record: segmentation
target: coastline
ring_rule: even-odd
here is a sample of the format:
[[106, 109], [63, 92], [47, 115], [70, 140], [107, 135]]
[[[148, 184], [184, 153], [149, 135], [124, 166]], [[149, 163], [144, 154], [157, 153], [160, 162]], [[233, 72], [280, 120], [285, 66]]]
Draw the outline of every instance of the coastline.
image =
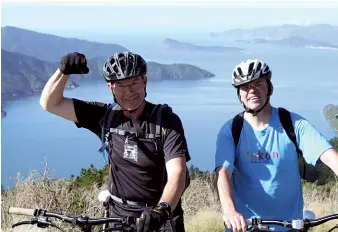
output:
[[303, 47], [312, 49], [321, 50], [325, 50], [338, 51], [338, 48], [331, 47], [321, 46], [305, 46]]
[[[28, 97], [40, 95], [43, 89], [37, 89], [27, 94], [12, 94], [11, 96], [3, 97], [2, 95], [1, 105], [2, 103], [1, 112], [1, 118], [3, 118], [7, 116], [6, 106], [5, 108], [6, 103], [11, 101], [14, 100], [19, 100], [17, 99]], [[66, 85], [65, 89], [74, 89], [79, 87], [80, 86], [76, 83], [72, 83], [74, 84]]]

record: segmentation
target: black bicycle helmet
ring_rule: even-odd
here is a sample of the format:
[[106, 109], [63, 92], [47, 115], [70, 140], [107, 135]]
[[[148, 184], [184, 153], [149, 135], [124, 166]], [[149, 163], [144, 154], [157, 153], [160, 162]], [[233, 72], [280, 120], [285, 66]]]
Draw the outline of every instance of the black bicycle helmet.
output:
[[125, 79], [136, 76], [141, 76], [146, 75], [147, 71], [147, 64], [145, 60], [139, 55], [131, 52], [122, 52], [120, 53], [116, 53], [108, 59], [105, 63], [103, 67], [103, 76], [106, 82], [108, 82]]

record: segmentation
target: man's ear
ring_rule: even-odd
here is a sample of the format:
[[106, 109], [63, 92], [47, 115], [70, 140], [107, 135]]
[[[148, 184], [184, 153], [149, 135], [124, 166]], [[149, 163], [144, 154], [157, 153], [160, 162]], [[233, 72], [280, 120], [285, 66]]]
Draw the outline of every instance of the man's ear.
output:
[[109, 82], [108, 84], [107, 82], [107, 86], [109, 90], [113, 92], [114, 91], [113, 86], [113, 84]]
[[147, 83], [147, 76], [145, 74], [143, 77], [144, 82], [145, 80], [145, 86]]
[[270, 80], [271, 79], [267, 79], [268, 93], [268, 94], [270, 97], [273, 93], [273, 86]]

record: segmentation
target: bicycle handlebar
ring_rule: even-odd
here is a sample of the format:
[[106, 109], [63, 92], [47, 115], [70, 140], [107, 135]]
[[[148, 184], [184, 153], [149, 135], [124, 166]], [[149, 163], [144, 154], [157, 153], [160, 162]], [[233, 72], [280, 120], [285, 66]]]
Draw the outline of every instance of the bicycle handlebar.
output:
[[[291, 228], [293, 232], [294, 230], [301, 231], [307, 231], [309, 228], [317, 226], [322, 224], [328, 221], [338, 219], [338, 214], [333, 214], [331, 215], [326, 216], [316, 219], [293, 219], [292, 221], [280, 220], [266, 220], [259, 218], [246, 219], [247, 226], [252, 230], [253, 229], [258, 229], [262, 226], [267, 225], [276, 225]], [[338, 228], [338, 223], [336, 226], [329, 230], [330, 231], [331, 231], [336, 228]]]
[[[120, 223], [122, 227], [119, 227], [119, 230], [128, 231], [133, 231], [133, 228], [137, 228], [138, 222], [139, 219], [134, 217], [121, 217], [91, 218], [84, 216], [69, 216], [61, 213], [51, 212], [41, 209], [31, 209], [10, 207], [8, 213], [11, 214], [34, 216], [34, 218], [30, 221], [18, 222], [11, 227], [13, 227], [25, 224], [36, 224], [40, 227], [46, 227], [50, 226], [57, 227], [49, 221], [48, 222], [48, 217], [53, 217], [61, 220], [65, 222], [70, 223], [74, 226], [77, 226], [83, 229], [82, 231], [91, 231], [91, 226], [94, 226], [107, 223]], [[338, 214], [334, 214], [326, 216], [316, 219], [293, 219], [292, 221], [280, 220], [267, 220], [259, 218], [245, 219], [248, 227], [248, 231], [270, 231], [268, 227], [263, 226], [270, 225], [277, 225], [289, 228], [293, 231], [306, 231], [310, 228], [320, 225], [328, 221], [338, 219]], [[336, 228], [338, 229], [338, 224], [329, 230], [330, 231]]]
[[9, 214], [25, 215], [30, 216], [35, 216], [31, 221], [18, 222], [11, 227], [13, 228], [20, 225], [27, 224], [37, 224], [38, 227], [54, 226], [49, 220], [48, 222], [48, 217], [56, 218], [68, 223], [72, 224], [73, 226], [77, 226], [85, 230], [82, 231], [91, 231], [91, 227], [107, 223], [118, 223], [120, 224], [119, 228], [114, 230], [133, 231], [132, 228], [136, 228], [138, 224], [139, 219], [134, 217], [112, 217], [94, 218], [90, 218], [86, 216], [71, 216], [60, 213], [52, 212], [46, 210], [40, 209], [34, 209], [20, 208], [10, 207], [8, 211]]

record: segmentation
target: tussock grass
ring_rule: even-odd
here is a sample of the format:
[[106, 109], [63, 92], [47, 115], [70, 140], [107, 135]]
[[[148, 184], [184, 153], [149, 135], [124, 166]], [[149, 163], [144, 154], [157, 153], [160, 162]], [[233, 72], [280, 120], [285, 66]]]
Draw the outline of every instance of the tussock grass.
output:
[[[338, 180], [334, 183], [330, 183], [325, 186], [319, 186], [307, 184], [303, 187], [305, 208], [313, 211], [316, 215], [316, 217], [320, 217], [335, 213], [338, 214]], [[338, 224], [338, 220], [333, 220], [313, 229], [312, 231], [320, 232], [327, 231], [334, 226]]]
[[[56, 179], [46, 170], [43, 172], [32, 171], [27, 178], [22, 178], [19, 173], [13, 189], [7, 190], [2, 192], [1, 208], [1, 227], [2, 231], [16, 232], [25, 231], [58, 231], [54, 229], [39, 229], [36, 227], [26, 226], [13, 230], [11, 224], [28, 217], [23, 216], [11, 215], [7, 213], [10, 206], [26, 208], [43, 208], [50, 210], [57, 211], [73, 215], [86, 215], [92, 217], [98, 217], [102, 215], [103, 209], [97, 198], [98, 193], [106, 187], [99, 188], [95, 185], [85, 188], [76, 188], [74, 184], [71, 180]], [[191, 181], [191, 184], [182, 197], [182, 205], [185, 212], [185, 223], [187, 232], [219, 232], [223, 231], [222, 213], [216, 189], [213, 186], [211, 178], [197, 178]], [[317, 186], [314, 184], [304, 184], [304, 196], [306, 209], [313, 210], [318, 217], [333, 213], [338, 213], [338, 181], [324, 186]], [[326, 231], [331, 227], [338, 223], [337, 220], [312, 231]], [[69, 226], [62, 224], [61, 227], [70, 231], [79, 231], [73, 229]]]

